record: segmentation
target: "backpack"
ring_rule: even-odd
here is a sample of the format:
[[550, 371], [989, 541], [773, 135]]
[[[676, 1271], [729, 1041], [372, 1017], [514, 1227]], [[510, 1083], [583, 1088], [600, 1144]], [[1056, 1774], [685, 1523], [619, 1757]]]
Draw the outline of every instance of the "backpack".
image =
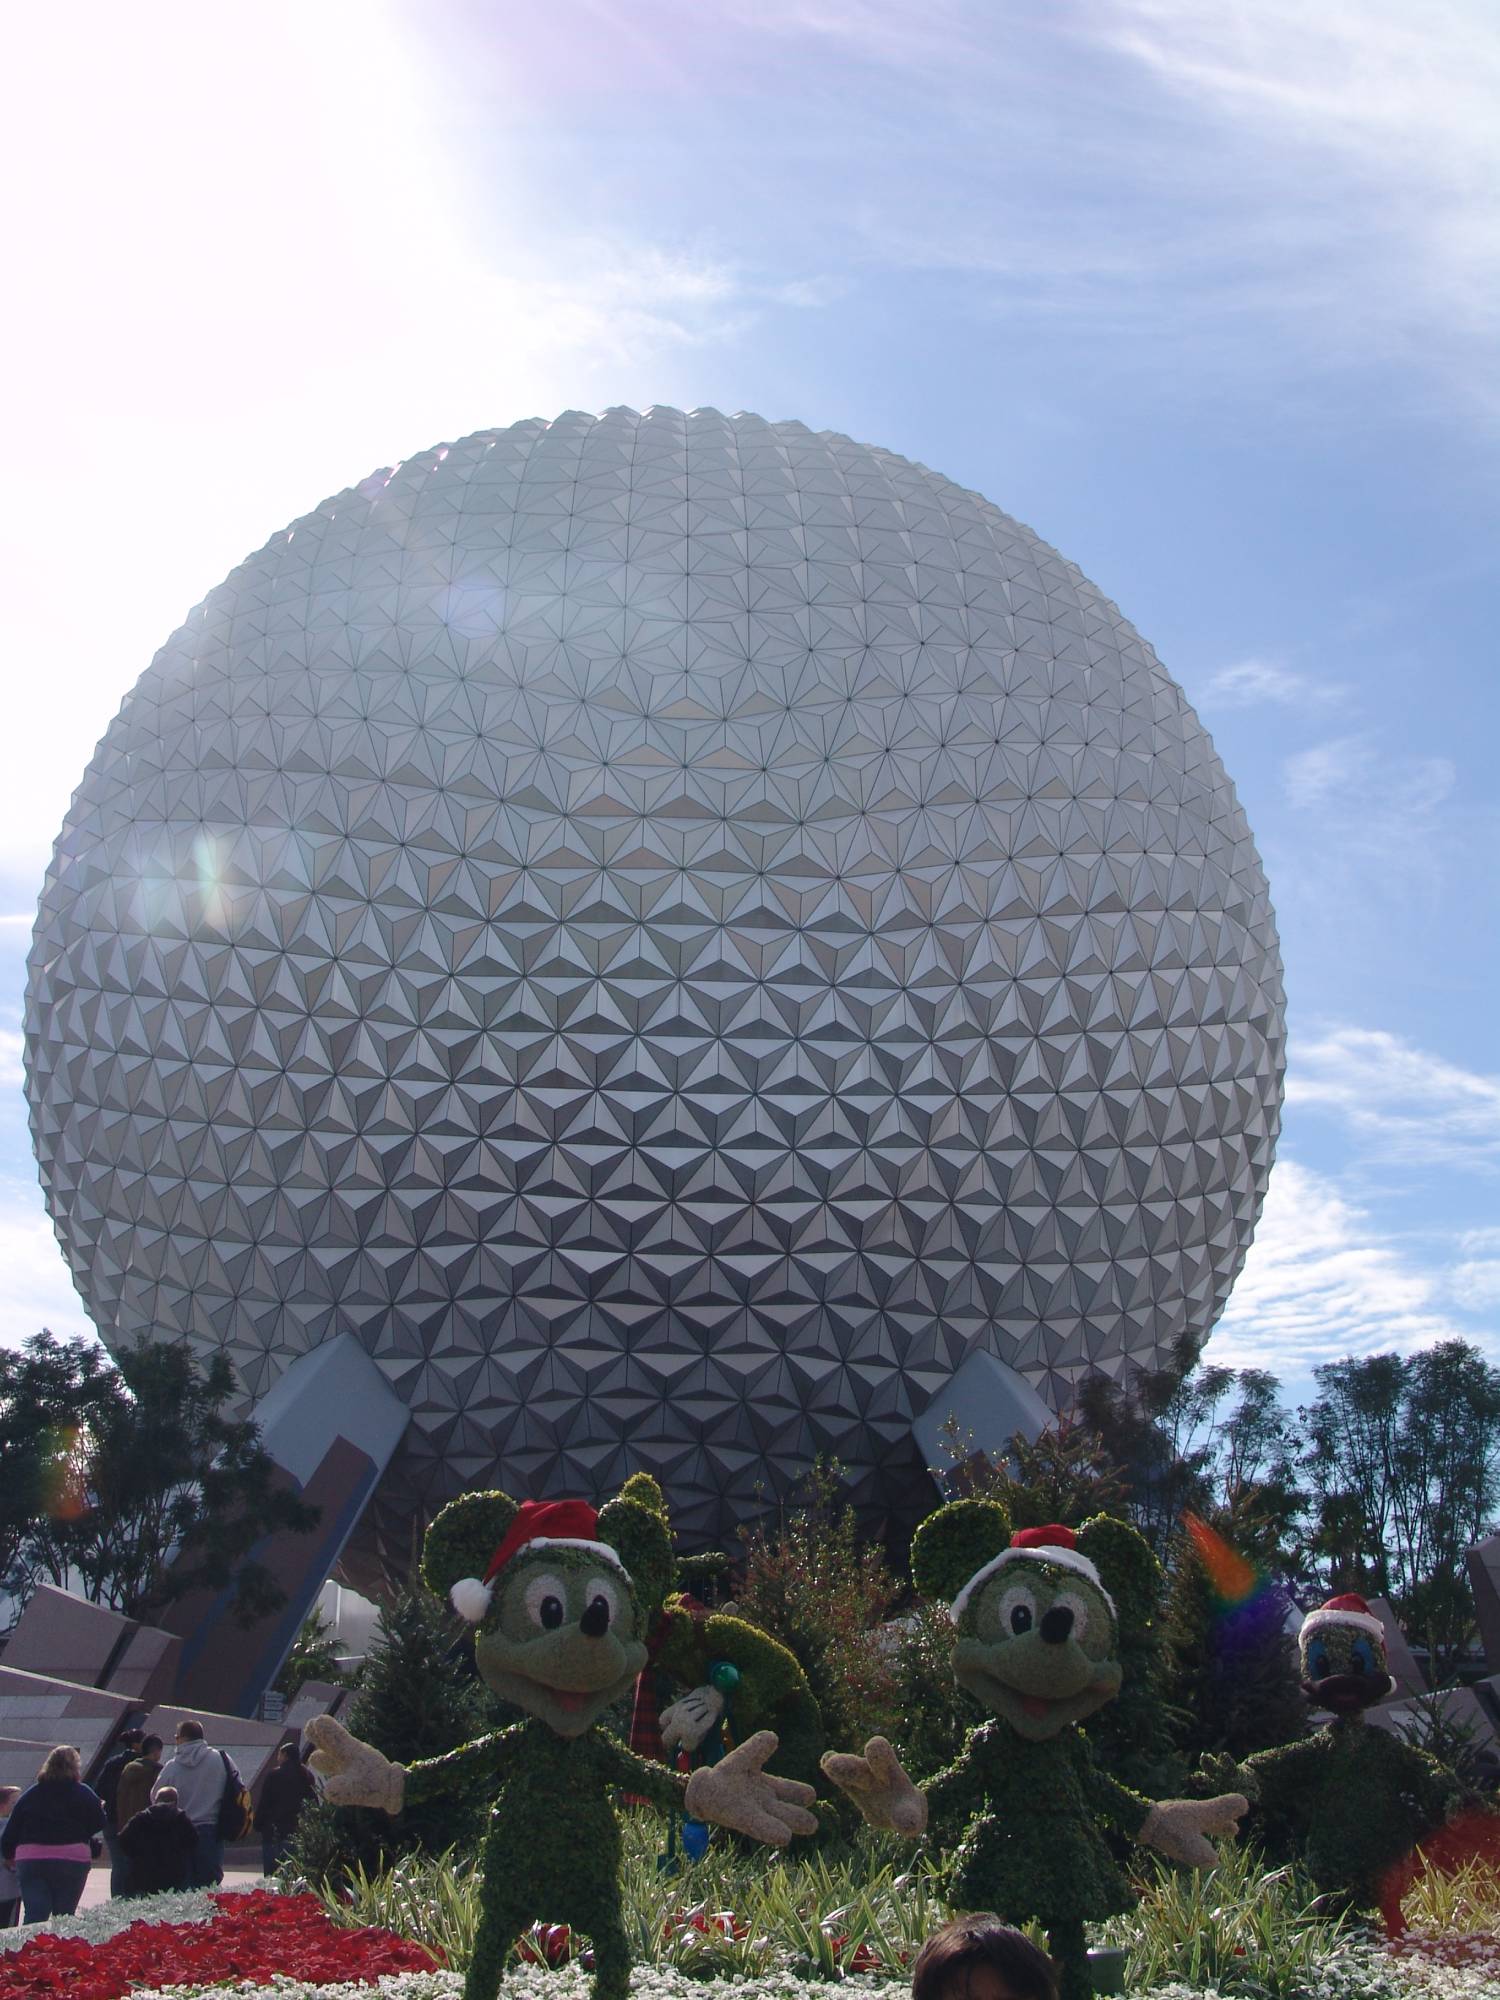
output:
[[245, 1839], [250, 1833], [254, 1818], [253, 1801], [236, 1768], [226, 1753], [220, 1749], [219, 1754], [224, 1766], [225, 1782], [217, 1815], [216, 1830], [221, 1840], [232, 1843]]

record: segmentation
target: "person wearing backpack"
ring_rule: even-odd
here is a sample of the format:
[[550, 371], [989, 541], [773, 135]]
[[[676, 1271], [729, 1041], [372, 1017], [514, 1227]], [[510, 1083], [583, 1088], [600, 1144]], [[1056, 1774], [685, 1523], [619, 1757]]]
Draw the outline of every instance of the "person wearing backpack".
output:
[[115, 1898], [127, 1893], [129, 1885], [129, 1861], [118, 1839], [119, 1830], [123, 1822], [118, 1814], [118, 1789], [120, 1777], [127, 1766], [139, 1757], [143, 1736], [141, 1729], [132, 1727], [121, 1732], [117, 1748], [102, 1767], [94, 1788], [104, 1811], [103, 1835], [110, 1861], [110, 1895]]
[[206, 1743], [202, 1723], [185, 1717], [176, 1727], [173, 1756], [165, 1763], [151, 1793], [154, 1802], [168, 1786], [177, 1792], [179, 1807], [193, 1824], [197, 1840], [191, 1880], [192, 1887], [213, 1887], [223, 1880], [226, 1809], [232, 1805], [237, 1826], [242, 1819], [237, 1802], [243, 1788], [240, 1773], [227, 1753]]

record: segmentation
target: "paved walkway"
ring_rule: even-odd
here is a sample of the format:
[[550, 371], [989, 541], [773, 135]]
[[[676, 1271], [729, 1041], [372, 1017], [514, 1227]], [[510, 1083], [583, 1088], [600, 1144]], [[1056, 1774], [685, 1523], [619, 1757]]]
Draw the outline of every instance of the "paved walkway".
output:
[[[241, 1850], [233, 1855], [226, 1867], [223, 1885], [224, 1889], [246, 1889], [260, 1884], [262, 1879], [258, 1863], [252, 1868], [248, 1851]], [[95, 1864], [91, 1870], [79, 1908], [91, 1908], [109, 1902], [109, 1863], [105, 1860]], [[237, 1866], [231, 1863], [245, 1864]]]

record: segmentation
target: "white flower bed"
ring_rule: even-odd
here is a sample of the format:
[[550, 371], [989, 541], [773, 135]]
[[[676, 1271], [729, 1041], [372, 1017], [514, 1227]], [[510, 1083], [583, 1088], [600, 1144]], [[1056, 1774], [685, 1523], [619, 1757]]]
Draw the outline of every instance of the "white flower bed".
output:
[[[268, 2000], [460, 2000], [464, 1978], [456, 1972], [438, 1971], [389, 1975], [371, 1983], [310, 1986], [289, 1978], [264, 1985], [175, 1987], [135, 1993], [132, 2000], [192, 2000], [192, 1996], [211, 1995], [220, 2000], [250, 2000], [250, 1995], [265, 1995]], [[753, 1993], [757, 2000], [830, 2000], [828, 1984], [800, 1979], [789, 1972], [774, 1972], [752, 1978], [695, 1979], [670, 1969], [635, 1968], [631, 1981], [632, 2000], [748, 2000]], [[590, 2000], [592, 1974], [576, 1962], [560, 1968], [518, 1967], [507, 1972], [500, 1990], [500, 2000]], [[840, 1990], [860, 1995], [863, 2000], [895, 2000], [910, 1993], [909, 1983], [852, 1977], [840, 1983]]]
[[[1500, 2000], [1500, 1969], [1481, 1964], [1456, 1968], [1421, 1957], [1393, 1957], [1377, 1949], [1354, 1946], [1332, 1958], [1306, 1991], [1305, 2000]], [[289, 1978], [264, 1985], [174, 1987], [136, 1993], [132, 2000], [255, 2000], [258, 1995], [267, 2000], [460, 2000], [464, 1980], [455, 1972], [393, 1974], [372, 1983], [310, 1986]], [[632, 2000], [751, 2000], [830, 2000], [830, 1986], [781, 1971], [751, 1978], [694, 1979], [674, 1971], [637, 1968], [631, 1982]], [[499, 2000], [588, 2000], [591, 1976], [577, 1963], [556, 1969], [516, 1968], [506, 1974]], [[908, 1983], [853, 1977], [841, 1982], [841, 1990], [861, 1995], [861, 2000], [899, 2000], [910, 1993]], [[1215, 1990], [1175, 1982], [1155, 1988], [1135, 2000], [1236, 2000]]]
[[[1393, 1954], [1364, 1943], [1352, 1943], [1327, 1960], [1306, 1989], [1304, 2000], [1500, 2000], [1500, 1944], [1470, 1945], [1472, 1961], [1455, 1967], [1416, 1948]], [[388, 1975], [375, 1982], [312, 1986], [289, 1976], [264, 1983], [188, 1985], [137, 1991], [132, 2000], [249, 2000], [461, 2000], [463, 1980], [458, 1972], [436, 1971]], [[108, 1902], [73, 1916], [0, 1932], [0, 1951], [11, 1951], [43, 1932], [99, 1944], [135, 1922], [205, 1923], [217, 1912], [207, 1891], [191, 1891]], [[744, 1978], [698, 1979], [676, 1970], [637, 1967], [632, 1976], [632, 2000], [786, 2000], [831, 2000], [829, 1985], [782, 1970]], [[538, 1966], [513, 1967], [505, 1977], [499, 2000], [589, 2000], [591, 1974], [575, 1962], [553, 1970]], [[853, 1975], [839, 1983], [852, 2000], [908, 2000], [909, 1983]], [[1237, 2000], [1217, 1990], [1174, 1982], [1155, 1987], [1133, 2000]]]
[[206, 1890], [192, 1890], [108, 1901], [70, 1916], [58, 1916], [39, 1923], [0, 1930], [0, 1951], [13, 1951], [40, 1933], [77, 1938], [98, 1945], [136, 1921], [163, 1923], [198, 1923], [210, 1921], [218, 1912]]

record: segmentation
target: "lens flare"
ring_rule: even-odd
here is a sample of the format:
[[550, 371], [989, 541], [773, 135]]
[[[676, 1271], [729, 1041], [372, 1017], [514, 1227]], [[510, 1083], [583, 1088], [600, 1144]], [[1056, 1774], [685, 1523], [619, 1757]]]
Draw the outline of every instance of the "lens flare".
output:
[[1254, 1565], [1237, 1551], [1204, 1520], [1191, 1511], [1185, 1511], [1182, 1520], [1213, 1590], [1224, 1609], [1236, 1608], [1249, 1602], [1264, 1587], [1264, 1579]]
[[44, 1443], [44, 1467], [41, 1479], [41, 1506], [48, 1518], [57, 1521], [76, 1521], [89, 1511], [86, 1478], [87, 1453], [82, 1431], [77, 1426], [57, 1426], [47, 1433]]

